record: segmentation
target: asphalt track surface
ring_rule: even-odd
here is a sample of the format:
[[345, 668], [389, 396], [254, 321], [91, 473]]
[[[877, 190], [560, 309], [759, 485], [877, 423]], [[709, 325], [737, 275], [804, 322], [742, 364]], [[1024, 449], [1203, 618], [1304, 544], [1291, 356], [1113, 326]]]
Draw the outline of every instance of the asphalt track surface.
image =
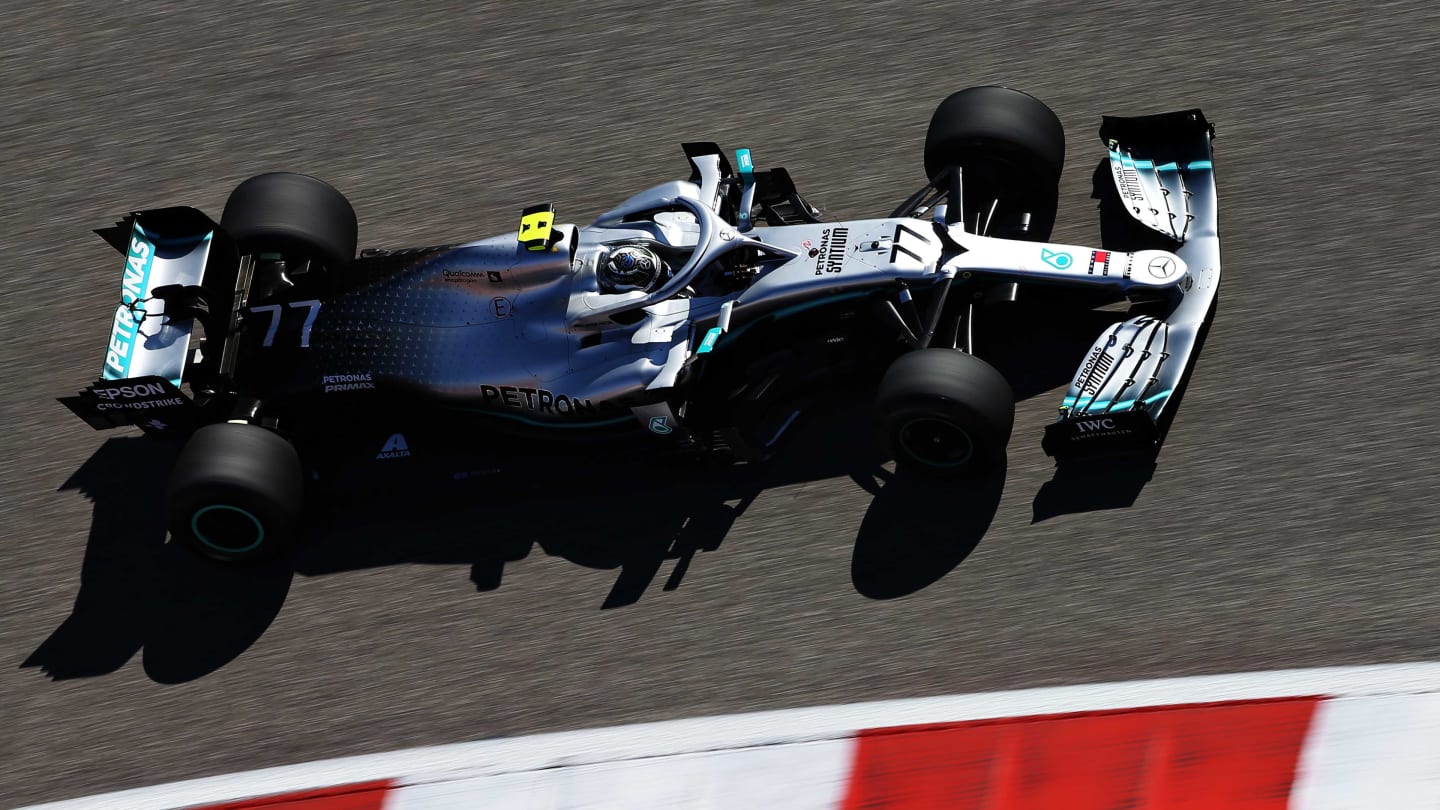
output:
[[[744, 710], [1126, 678], [1440, 658], [1437, 332], [1440, 328], [1440, 136], [1439, 7], [1425, 2], [1218, 2], [1177, 8], [1114, 2], [685, 4], [280, 2], [209, 4], [6, 3], [0, 58], [0, 153], [4, 464], [0, 468], [0, 806], [296, 761], [487, 737]], [[1057, 241], [1098, 241], [1091, 185], [1099, 117], [1201, 106], [1216, 124], [1225, 273], [1218, 316], [1158, 466], [1058, 480], [1038, 441], [1064, 380], [1021, 402], [1006, 475], [958, 492], [892, 482], [856, 419], [812, 423], [792, 454], [761, 475], [651, 473], [619, 488], [585, 465], [558, 463], [520, 498], [415, 506], [388, 523], [356, 509], [287, 566], [238, 571], [207, 567], [165, 544], [154, 513], [166, 457], [138, 436], [93, 433], [52, 400], [95, 378], [118, 286], [120, 259], [88, 231], [131, 209], [184, 202], [218, 214], [228, 190], [251, 173], [284, 168], [327, 177], [356, 203], [365, 245], [437, 244], [507, 230], [524, 205], [553, 200], [566, 221], [582, 222], [640, 187], [684, 174], [679, 141], [708, 138], [788, 167], [804, 191], [835, 217], [883, 215], [921, 181], [920, 144], [933, 104], [953, 89], [988, 82], [1023, 87], [1054, 106], [1071, 136]]]

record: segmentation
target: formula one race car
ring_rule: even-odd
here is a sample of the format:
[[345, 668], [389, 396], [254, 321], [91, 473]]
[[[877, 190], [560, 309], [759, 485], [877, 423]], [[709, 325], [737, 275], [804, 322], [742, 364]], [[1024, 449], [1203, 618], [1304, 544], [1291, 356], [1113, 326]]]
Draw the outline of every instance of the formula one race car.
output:
[[[1056, 114], [1032, 96], [1005, 88], [980, 86], [949, 95], [932, 117], [923, 153], [929, 183], [886, 218], [825, 222], [781, 167], [758, 171], [744, 148], [733, 165], [714, 143], [685, 144], [691, 176], [640, 192], [584, 227], [558, 223], [550, 204], [526, 208], [516, 232], [456, 245], [358, 253], [356, 214], [338, 190], [305, 175], [272, 172], [245, 180], [229, 197], [219, 224], [191, 207], [140, 211], [100, 232], [127, 260], [100, 381], [62, 402], [96, 429], [133, 424], [149, 434], [186, 438], [166, 493], [174, 538], [221, 560], [252, 557], [281, 548], [296, 532], [307, 482], [320, 476], [342, 425], [462, 413], [485, 418], [466, 430], [574, 438], [619, 432], [668, 452], [743, 460], [762, 458], [824, 386], [852, 381], [858, 364], [888, 364], [875, 395], [880, 434], [901, 467], [941, 475], [972, 472], [1001, 462], [1013, 425], [1014, 401], [1007, 379], [976, 355], [972, 326], [993, 303], [1048, 286], [1090, 287], [1132, 301], [1131, 317], [1101, 333], [1076, 374], [1042, 443], [1052, 456], [1155, 448], [1168, 404], [1190, 367], [1198, 336], [1210, 317], [1220, 275], [1211, 127], [1199, 110], [1133, 118], [1106, 117], [1101, 129], [1120, 202], [1168, 248], [1130, 252], [1049, 242], [1064, 156], [1064, 134]], [[410, 455], [404, 431], [395, 430], [373, 454], [381, 462]]]

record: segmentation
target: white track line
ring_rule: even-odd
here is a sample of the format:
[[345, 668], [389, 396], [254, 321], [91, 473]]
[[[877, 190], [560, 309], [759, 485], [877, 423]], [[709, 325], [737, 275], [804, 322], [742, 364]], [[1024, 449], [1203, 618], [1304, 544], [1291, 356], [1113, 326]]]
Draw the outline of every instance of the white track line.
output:
[[1298, 810], [1343, 810], [1347, 808], [1383, 808], [1387, 810], [1409, 810], [1413, 808], [1440, 808], [1440, 694], [1430, 693], [1341, 698], [1319, 704], [1296, 775], [1291, 804]]
[[[1314, 695], [1340, 698], [1379, 695], [1425, 695], [1440, 693], [1440, 662], [1278, 671], [1070, 686], [817, 707], [680, 720], [472, 742], [321, 761], [188, 781], [36, 806], [31, 810], [143, 810], [181, 807], [382, 779], [397, 779], [415, 785], [502, 774], [520, 774], [540, 769], [582, 766], [719, 751], [850, 739], [857, 730], [890, 726], [1191, 703]], [[1348, 723], [1342, 711], [1325, 722]], [[1343, 752], [1320, 753], [1320, 757], [1344, 756]]]

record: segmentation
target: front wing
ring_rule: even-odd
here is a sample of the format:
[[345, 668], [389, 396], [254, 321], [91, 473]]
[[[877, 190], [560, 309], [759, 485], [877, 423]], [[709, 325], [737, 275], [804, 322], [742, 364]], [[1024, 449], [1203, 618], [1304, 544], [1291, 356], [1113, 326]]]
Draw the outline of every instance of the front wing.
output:
[[[1059, 420], [1047, 428], [1043, 444], [1046, 453], [1057, 457], [1152, 449], [1161, 441], [1175, 398], [1191, 368], [1198, 345], [1213, 314], [1220, 276], [1217, 204], [1212, 152], [1213, 128], [1198, 109], [1136, 118], [1105, 117], [1100, 133], [1107, 146], [1112, 177], [1127, 214], [1151, 230], [1176, 243], [1174, 253], [1182, 259], [1189, 276], [1171, 288], [1175, 293], [1152, 314], [1139, 315], [1107, 329], [1088, 351], [1061, 404]], [[1158, 278], [1168, 271], [1163, 265], [1146, 269]]]

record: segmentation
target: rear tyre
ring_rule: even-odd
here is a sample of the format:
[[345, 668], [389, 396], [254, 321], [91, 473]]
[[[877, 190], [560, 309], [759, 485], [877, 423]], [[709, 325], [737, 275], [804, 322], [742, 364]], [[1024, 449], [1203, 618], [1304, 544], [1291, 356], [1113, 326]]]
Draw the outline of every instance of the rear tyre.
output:
[[238, 561], [262, 558], [278, 553], [290, 545], [297, 531], [303, 503], [303, 475], [298, 453], [288, 441], [271, 431], [254, 425], [225, 423], [206, 426], [194, 433], [178, 458], [167, 488], [166, 503], [171, 535], [179, 543], [204, 556], [221, 561]]
[[[1025, 93], [1003, 87], [987, 86], [964, 89], [949, 96], [936, 108], [927, 132], [924, 156], [926, 175], [933, 179], [950, 168], [960, 167], [964, 182], [964, 210], [972, 231], [977, 214], [985, 218], [993, 201], [999, 200], [991, 234], [1046, 242], [1053, 228], [1059, 181], [1064, 164], [1065, 144], [1063, 127], [1056, 114], [1041, 101]], [[1028, 229], [1021, 229], [1022, 213], [1031, 215]]]
[[335, 188], [313, 177], [289, 172], [276, 172], [254, 176], [237, 186], [228, 198], [221, 220], [222, 228], [236, 241], [241, 254], [279, 254], [291, 264], [306, 261], [315, 262], [334, 272], [354, 259], [358, 238], [357, 218], [349, 201]]
[[969, 354], [951, 349], [927, 349], [903, 354], [893, 362], [880, 383], [875, 403], [882, 439], [901, 470], [937, 477], [968, 475], [1002, 464], [1014, 421], [1014, 393], [1003, 376], [990, 365]]

